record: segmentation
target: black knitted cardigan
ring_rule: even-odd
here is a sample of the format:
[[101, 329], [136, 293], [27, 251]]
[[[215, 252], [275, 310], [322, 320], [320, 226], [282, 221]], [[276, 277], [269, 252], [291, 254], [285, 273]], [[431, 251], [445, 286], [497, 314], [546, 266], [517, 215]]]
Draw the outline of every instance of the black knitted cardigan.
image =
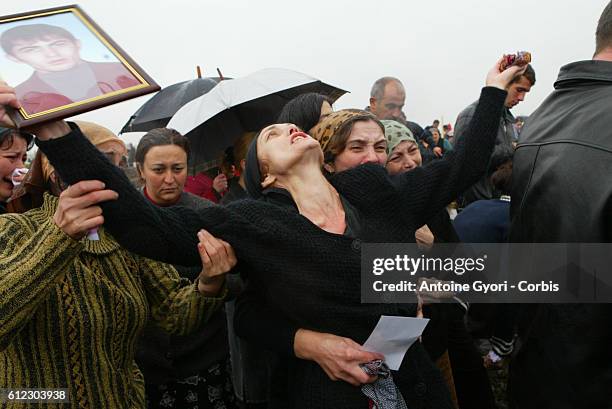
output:
[[[64, 180], [71, 185], [82, 180], [98, 179], [119, 193], [119, 200], [103, 204], [105, 226], [123, 247], [134, 253], [168, 263], [183, 265], [197, 265], [201, 263], [197, 247], [197, 233], [202, 227], [233, 245], [241, 270], [250, 272], [249, 280], [259, 280], [266, 291], [267, 302], [301, 327], [348, 337], [360, 343], [364, 342], [381, 315], [414, 315], [414, 305], [360, 304], [360, 240], [324, 231], [293, 210], [260, 200], [240, 200], [225, 206], [215, 206], [197, 211], [181, 207], [162, 208], [152, 205], [133, 187], [120, 169], [113, 165], [75, 128], [62, 138], [37, 143]], [[390, 177], [380, 165], [364, 165], [335, 175], [330, 182], [360, 213], [362, 226], [361, 240], [365, 242], [414, 242], [414, 231], [485, 173], [495, 139], [506, 92], [492, 87], [485, 87], [468, 132], [451, 156], [395, 177]], [[317, 364], [296, 359], [290, 370], [289, 388], [294, 408], [367, 408], [367, 401], [359, 389], [343, 382], [332, 382]], [[394, 376], [409, 408], [452, 408], [443, 380], [421, 347], [417, 342], [408, 352], [400, 369]]]

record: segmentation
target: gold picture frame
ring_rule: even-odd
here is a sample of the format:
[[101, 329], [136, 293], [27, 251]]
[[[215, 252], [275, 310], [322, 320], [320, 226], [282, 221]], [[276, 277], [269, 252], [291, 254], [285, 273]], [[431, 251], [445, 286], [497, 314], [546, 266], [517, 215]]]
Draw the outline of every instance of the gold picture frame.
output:
[[0, 17], [0, 46], [4, 52], [0, 59], [0, 76], [11, 86], [15, 88], [21, 108], [14, 111], [12, 116], [18, 128], [72, 116], [160, 90], [159, 85], [139, 66], [76, 4]]

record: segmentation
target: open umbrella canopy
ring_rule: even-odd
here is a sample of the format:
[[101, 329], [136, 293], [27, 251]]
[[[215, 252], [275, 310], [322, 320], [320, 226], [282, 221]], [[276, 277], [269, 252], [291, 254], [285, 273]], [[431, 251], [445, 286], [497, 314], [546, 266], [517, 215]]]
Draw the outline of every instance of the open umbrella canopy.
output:
[[164, 88], [152, 97], [135, 112], [121, 130], [121, 133], [130, 132], [146, 132], [154, 128], [165, 127], [172, 116], [183, 106], [187, 103], [208, 92], [216, 86], [221, 80], [219, 77], [209, 77], [207, 78], [199, 78], [174, 84]]
[[172, 118], [167, 126], [189, 137], [192, 150], [192, 165], [214, 159], [246, 131], [258, 131], [265, 126], [275, 122], [281, 110], [288, 101], [301, 94], [309, 92], [317, 92], [328, 96], [333, 102], [347, 92], [305, 74], [290, 70], [278, 68], [267, 68], [243, 77], [221, 82], [209, 92], [184, 105]]

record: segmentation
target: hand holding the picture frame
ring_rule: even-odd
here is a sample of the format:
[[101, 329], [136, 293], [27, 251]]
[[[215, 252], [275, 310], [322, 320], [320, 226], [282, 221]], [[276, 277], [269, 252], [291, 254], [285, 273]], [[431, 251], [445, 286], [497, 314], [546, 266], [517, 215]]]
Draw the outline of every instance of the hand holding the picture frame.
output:
[[[7, 84], [0, 77], [0, 126], [8, 128], [15, 128], [16, 126], [11, 114], [11, 110], [16, 110], [20, 108], [20, 105], [14, 89]], [[55, 139], [66, 135], [70, 132], [70, 128], [64, 120], [52, 121], [24, 128], [28, 132], [33, 134], [38, 138], [42, 140]]]
[[19, 109], [20, 106], [17, 98], [14, 89], [9, 86], [0, 77], [0, 126], [11, 128], [15, 128], [16, 126], [9, 113], [11, 109]]
[[[65, 233], [77, 241], [88, 233], [89, 240], [97, 240], [97, 230], [103, 223], [102, 212], [98, 205], [101, 202], [116, 199], [117, 193], [111, 190], [105, 190], [103, 182], [93, 180], [80, 182], [68, 188], [59, 195], [59, 204], [52, 221]], [[15, 124], [9, 113], [12, 109], [19, 109], [20, 105], [14, 89], [0, 79], [0, 126], [14, 128]], [[33, 134], [40, 140], [46, 140], [59, 138], [68, 134], [71, 130], [70, 126], [63, 120], [55, 120], [21, 129]]]

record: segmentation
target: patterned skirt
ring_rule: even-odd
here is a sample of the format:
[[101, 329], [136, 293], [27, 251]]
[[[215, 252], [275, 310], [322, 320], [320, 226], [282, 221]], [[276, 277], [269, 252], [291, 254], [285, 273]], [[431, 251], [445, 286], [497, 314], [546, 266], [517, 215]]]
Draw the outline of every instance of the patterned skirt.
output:
[[237, 409], [236, 401], [233, 390], [229, 368], [229, 360], [224, 360], [195, 375], [176, 382], [158, 385], [152, 385], [146, 384], [147, 409]]

